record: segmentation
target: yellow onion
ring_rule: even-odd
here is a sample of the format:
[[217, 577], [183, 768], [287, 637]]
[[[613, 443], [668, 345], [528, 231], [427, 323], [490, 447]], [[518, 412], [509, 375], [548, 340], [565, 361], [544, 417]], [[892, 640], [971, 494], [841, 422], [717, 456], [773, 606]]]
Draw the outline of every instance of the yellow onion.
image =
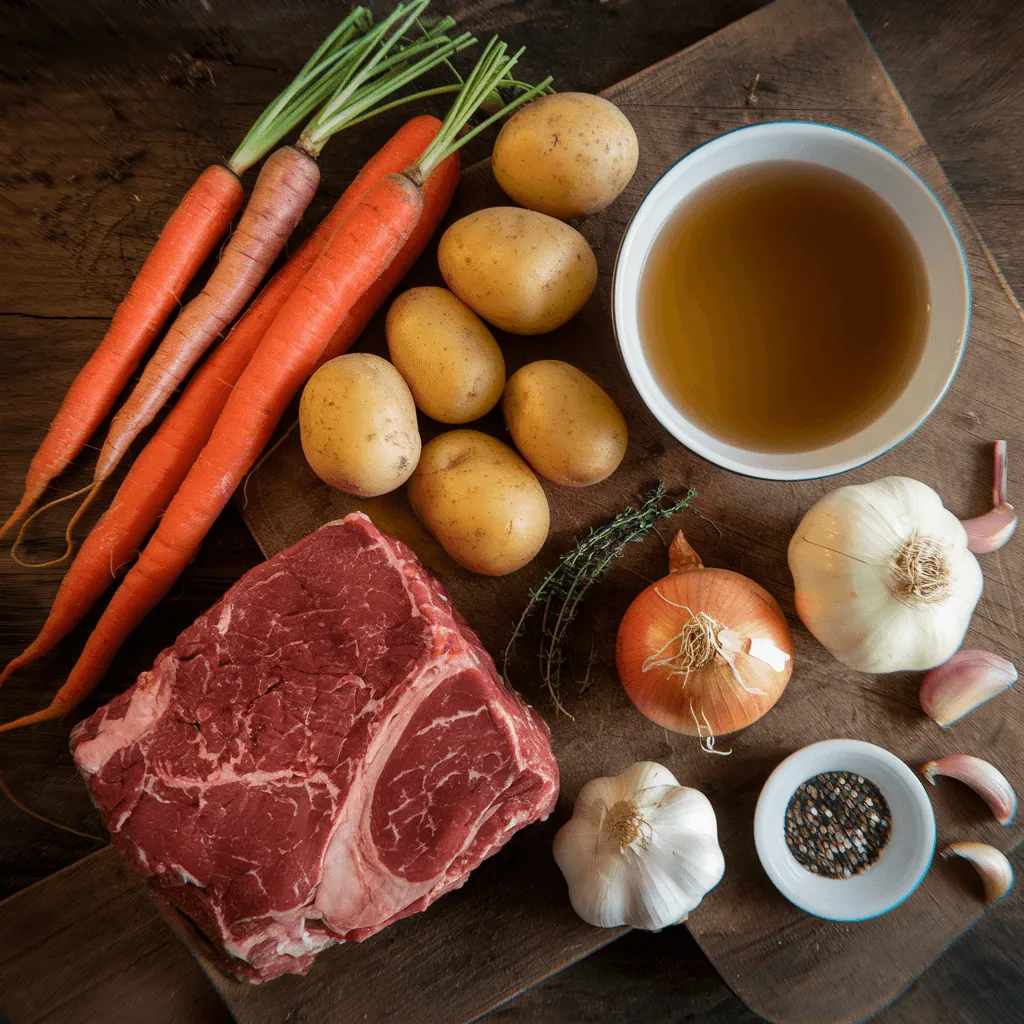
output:
[[706, 568], [680, 532], [669, 549], [670, 575], [651, 585], [636, 598], [621, 621], [617, 639], [617, 666], [620, 680], [636, 707], [652, 721], [674, 731], [699, 737], [705, 750], [715, 753], [714, 738], [745, 728], [763, 716], [778, 701], [792, 673], [792, 641], [789, 627], [776, 601], [763, 587], [734, 571]]

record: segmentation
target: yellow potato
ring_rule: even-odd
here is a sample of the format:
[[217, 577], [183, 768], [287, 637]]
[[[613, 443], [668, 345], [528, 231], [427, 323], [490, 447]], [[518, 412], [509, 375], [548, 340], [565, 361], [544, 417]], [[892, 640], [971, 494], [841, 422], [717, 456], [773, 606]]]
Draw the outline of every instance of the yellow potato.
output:
[[412, 508], [450, 556], [470, 571], [491, 576], [503, 576], [526, 565], [540, 550], [549, 532], [549, 510], [545, 493], [531, 469], [512, 449], [486, 434], [474, 430], [460, 429], [441, 434], [424, 446], [420, 462], [407, 487]]
[[601, 210], [618, 197], [633, 176], [638, 162], [638, 143], [634, 129], [624, 114], [613, 104], [599, 96], [583, 93], [561, 93], [542, 97], [521, 108], [506, 122], [498, 136], [492, 154], [492, 170], [499, 185], [513, 200], [533, 210], [562, 219], [576, 218]]
[[472, 213], [451, 225], [441, 238], [437, 257], [443, 278], [452, 291], [486, 321], [513, 334], [532, 335], [554, 330], [580, 310], [592, 293], [597, 281], [597, 264], [593, 251], [580, 233], [560, 221], [534, 211], [511, 207], [496, 207]]
[[503, 410], [506, 424], [519, 451], [539, 474], [556, 483], [571, 486], [587, 486], [601, 481], [615, 471], [624, 456], [628, 438], [627, 423], [615, 403], [601, 387], [578, 368], [559, 360], [541, 360], [522, 367], [508, 380], [503, 400]]
[[501, 350], [488, 328], [470, 308], [451, 292], [442, 287], [417, 287], [404, 292], [392, 304], [386, 318], [387, 343], [392, 361], [410, 387], [417, 406], [428, 416], [443, 423], [460, 424], [478, 419], [492, 409], [500, 399], [505, 381], [505, 367]]
[[410, 477], [420, 456], [421, 444], [413, 396], [399, 372], [386, 359], [367, 353], [349, 353], [329, 360], [313, 374], [303, 390], [298, 411], [302, 449], [311, 468], [326, 483], [354, 495], [372, 497], [394, 490]]

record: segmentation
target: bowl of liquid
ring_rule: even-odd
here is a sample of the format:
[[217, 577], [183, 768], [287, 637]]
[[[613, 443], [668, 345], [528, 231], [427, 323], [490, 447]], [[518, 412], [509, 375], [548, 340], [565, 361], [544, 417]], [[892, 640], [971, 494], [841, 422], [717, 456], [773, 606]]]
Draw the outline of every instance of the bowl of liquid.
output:
[[861, 136], [826, 125], [780, 121], [738, 129], [701, 146], [669, 169], [645, 197], [625, 234], [616, 262], [613, 286], [613, 320], [621, 354], [638, 393], [665, 428], [692, 451], [725, 468], [756, 477], [785, 480], [822, 477], [855, 468], [884, 453], [914, 432], [941, 400], [956, 373], [967, 338], [971, 302], [969, 273], [962, 247], [943, 206], [916, 173], [886, 149]]

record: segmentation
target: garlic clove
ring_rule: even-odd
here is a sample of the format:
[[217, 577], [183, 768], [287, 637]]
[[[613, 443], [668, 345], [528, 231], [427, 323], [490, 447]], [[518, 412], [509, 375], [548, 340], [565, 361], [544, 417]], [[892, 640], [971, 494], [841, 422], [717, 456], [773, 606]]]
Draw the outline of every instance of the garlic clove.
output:
[[[588, 801], [583, 798], [586, 786], [579, 796], [572, 818], [557, 832], [553, 845], [554, 857], [566, 880], [572, 907], [583, 920], [598, 927], [617, 927], [625, 923], [625, 916], [621, 909], [621, 902], [614, 897], [626, 887], [625, 876], [628, 866], [625, 857], [615, 857], [602, 841], [601, 825], [607, 805], [602, 800]], [[593, 850], [593, 860], [600, 860], [603, 870], [596, 874], [591, 861], [577, 852], [583, 849]]]
[[993, 509], [982, 515], [961, 522], [967, 534], [969, 550], [974, 553], [986, 553], [994, 551], [1004, 546], [1013, 534], [1017, 526], [1017, 516], [1012, 506], [1007, 500], [1007, 442], [999, 439], [994, 446]]
[[959, 652], [944, 664], [931, 670], [925, 675], [920, 692], [921, 708], [943, 728], [948, 727], [985, 702], [1005, 691], [1016, 682], [1018, 674], [1014, 665], [1006, 659], [990, 652], [975, 650]]
[[968, 536], [968, 549], [974, 553], [988, 553], [1003, 547], [1014, 533], [1017, 527], [1018, 517], [1012, 505], [1002, 504], [995, 507], [986, 514], [961, 522]]
[[973, 864], [983, 881], [986, 899], [990, 904], [1005, 897], [1012, 889], [1014, 878], [1012, 866], [1004, 854], [992, 846], [976, 842], [962, 842], [952, 844], [942, 851], [942, 857], [957, 856], [967, 860]]
[[724, 876], [725, 866], [724, 856], [718, 844], [716, 816], [710, 803], [700, 791], [686, 787], [672, 787], [648, 815], [659, 840], [649, 852], [653, 873], [661, 873], [665, 878], [677, 875], [685, 877], [682, 896], [676, 897], [676, 907], [683, 905], [686, 910], [674, 920], [683, 920], [699, 905], [705, 894], [718, 885]]
[[922, 775], [934, 786], [937, 775], [955, 779], [967, 785], [986, 801], [1001, 825], [1008, 826], [1014, 821], [1017, 809], [1017, 799], [1011, 784], [995, 766], [985, 760], [971, 755], [957, 754], [930, 761], [921, 768]]

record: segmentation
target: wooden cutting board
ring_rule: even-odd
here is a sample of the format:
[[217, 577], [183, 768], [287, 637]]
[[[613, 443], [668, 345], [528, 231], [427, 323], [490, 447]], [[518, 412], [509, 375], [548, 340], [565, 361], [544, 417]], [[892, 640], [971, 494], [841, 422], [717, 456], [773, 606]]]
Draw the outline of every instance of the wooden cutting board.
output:
[[[407, 539], [442, 576], [455, 602], [492, 651], [502, 650], [529, 591], [576, 535], [622, 508], [659, 478], [674, 492], [695, 485], [701, 514], [679, 519], [707, 564], [743, 571], [778, 597], [794, 628], [795, 672], [786, 694], [767, 718], [730, 740], [730, 758], [708, 757], [693, 740], [657, 729], [633, 709], [614, 676], [613, 641], [618, 619], [645, 582], [665, 574], [665, 551], [657, 536], [630, 552], [595, 591], [576, 631], [573, 671], [581, 678], [592, 658], [586, 693], [569, 682], [563, 700], [573, 718], [552, 713], [526, 657], [513, 669], [512, 682], [547, 716], [562, 772], [562, 798], [551, 822], [525, 830], [457, 892], [358, 946], [341, 946], [322, 955], [307, 979], [285, 978], [257, 989], [227, 980], [211, 968], [211, 977], [240, 1021], [468, 1020], [616, 936], [580, 923], [571, 910], [549, 844], [583, 782], [642, 758], [658, 760], [709, 796], [717, 811], [727, 866], [725, 879], [686, 924], [727, 982], [754, 1010], [776, 1021], [859, 1020], [896, 996], [984, 912], [978, 884], [962, 863], [937, 862], [918, 891], [891, 915], [855, 925], [813, 919], [791, 906], [773, 889], [757, 862], [752, 835], [753, 806], [767, 774], [785, 755], [813, 740], [846, 735], [883, 744], [914, 765], [945, 753], [973, 751], [998, 763], [1018, 788], [1024, 788], [1024, 693], [1018, 688], [949, 731], [941, 731], [917, 709], [918, 674], [870, 677], [840, 667], [804, 630], [795, 616], [784, 550], [803, 511], [835, 485], [903, 473], [932, 484], [959, 516], [975, 515], [988, 507], [991, 440], [1006, 436], [1012, 452], [1024, 453], [1024, 325], [983, 244], [847, 6], [837, 0], [780, 0], [605, 92], [628, 114], [640, 139], [641, 161], [633, 182], [613, 207], [580, 226], [599, 256], [598, 292], [580, 315], [553, 335], [531, 339], [500, 336], [510, 372], [533, 359], [557, 355], [584, 368], [614, 396], [631, 425], [630, 447], [622, 467], [609, 481], [583, 491], [546, 486], [552, 512], [552, 537], [531, 567], [497, 581], [456, 568], [422, 532], [400, 494], [363, 505], [321, 484], [306, 465], [293, 435], [250, 481], [244, 515], [268, 557], [328, 521], [362, 506], [381, 527]], [[775, 483], [741, 478], [703, 462], [674, 441], [644, 408], [619, 363], [609, 316], [609, 288], [617, 245], [637, 204], [666, 168], [702, 142], [741, 125], [787, 119], [825, 122], [865, 134], [900, 155], [929, 183], [949, 212], [965, 246], [975, 292], [968, 354], [944, 403], [917, 434], [880, 460], [837, 481]], [[1019, 538], [1003, 551], [983, 558], [987, 587], [966, 642], [1023, 661], [1024, 604], [1014, 586], [1024, 570], [1024, 542]], [[934, 791], [940, 844], [971, 837], [1009, 849], [1022, 838], [1022, 826], [1002, 830], [971, 793], [951, 782]], [[452, 216], [507, 202], [483, 164], [465, 173]], [[409, 283], [439, 283], [433, 252], [427, 254]], [[362, 346], [385, 351], [379, 317]], [[490, 416], [483, 428], [505, 437], [500, 418]]]

